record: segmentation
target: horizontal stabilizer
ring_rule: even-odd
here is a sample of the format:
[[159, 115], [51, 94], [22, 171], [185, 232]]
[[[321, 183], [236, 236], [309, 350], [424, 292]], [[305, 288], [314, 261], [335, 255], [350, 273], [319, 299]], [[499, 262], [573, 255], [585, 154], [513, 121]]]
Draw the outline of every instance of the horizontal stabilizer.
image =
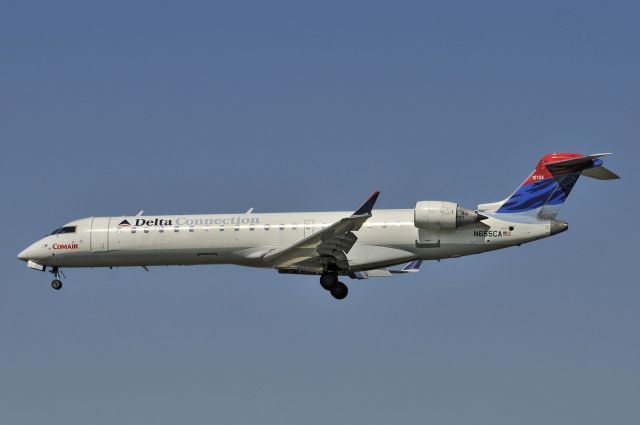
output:
[[584, 176], [600, 180], [612, 180], [621, 178], [616, 174], [603, 166], [599, 166], [585, 170], [580, 173]]
[[553, 176], [567, 174], [574, 172], [580, 172], [588, 168], [597, 167], [602, 165], [602, 160], [597, 158], [610, 155], [610, 153], [601, 153], [599, 154], [593, 154], [569, 159], [550, 162], [546, 164], [546, 167]]

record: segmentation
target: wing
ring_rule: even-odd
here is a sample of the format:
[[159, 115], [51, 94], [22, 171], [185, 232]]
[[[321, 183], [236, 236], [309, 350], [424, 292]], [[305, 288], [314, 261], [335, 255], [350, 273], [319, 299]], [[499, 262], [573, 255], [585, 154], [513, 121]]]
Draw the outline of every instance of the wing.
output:
[[371, 215], [372, 209], [380, 193], [375, 191], [351, 216], [343, 218], [328, 227], [305, 238], [289, 246], [272, 250], [263, 257], [265, 261], [271, 262], [275, 268], [284, 268], [305, 266], [310, 268], [321, 267], [331, 263], [335, 264], [340, 269], [348, 269], [349, 265], [346, 255], [358, 239], [352, 231], [357, 231]]
[[394, 274], [415, 273], [420, 271], [420, 267], [423, 261], [424, 260], [414, 260], [409, 263], [404, 267], [400, 270], [378, 269], [369, 270], [363, 271], [359, 271], [354, 273], [355, 278], [360, 279], [367, 279], [371, 277], [390, 277]]

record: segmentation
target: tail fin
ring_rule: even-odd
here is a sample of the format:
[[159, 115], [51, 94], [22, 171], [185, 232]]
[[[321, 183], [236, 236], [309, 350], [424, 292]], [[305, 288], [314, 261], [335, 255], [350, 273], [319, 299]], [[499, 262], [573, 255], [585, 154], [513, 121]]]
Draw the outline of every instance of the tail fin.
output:
[[402, 271], [407, 272], [418, 272], [423, 261], [424, 260], [414, 260], [409, 263], [404, 267], [403, 267]]
[[502, 213], [513, 213], [538, 216], [544, 218], [555, 218], [560, 208], [567, 198], [580, 175], [605, 180], [620, 178], [616, 174], [603, 167], [603, 161], [599, 158], [610, 154], [609, 153], [586, 155], [571, 153], [552, 153], [544, 156], [538, 163], [535, 169], [518, 189], [509, 197], [502, 201], [489, 204], [482, 204], [477, 207], [479, 211]]

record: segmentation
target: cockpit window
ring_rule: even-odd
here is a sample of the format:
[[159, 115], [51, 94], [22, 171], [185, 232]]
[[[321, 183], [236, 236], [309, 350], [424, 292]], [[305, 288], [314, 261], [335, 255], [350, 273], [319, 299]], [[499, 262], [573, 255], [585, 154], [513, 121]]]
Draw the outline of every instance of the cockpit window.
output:
[[64, 234], [67, 233], [75, 233], [76, 231], [76, 226], [66, 226], [57, 229], [50, 233], [50, 235]]

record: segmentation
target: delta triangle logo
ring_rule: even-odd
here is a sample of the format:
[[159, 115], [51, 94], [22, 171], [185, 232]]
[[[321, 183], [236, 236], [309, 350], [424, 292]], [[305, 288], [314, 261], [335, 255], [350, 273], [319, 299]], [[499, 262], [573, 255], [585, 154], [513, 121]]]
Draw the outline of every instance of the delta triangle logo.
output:
[[130, 227], [131, 226], [128, 220], [124, 219], [118, 224], [118, 228]]

